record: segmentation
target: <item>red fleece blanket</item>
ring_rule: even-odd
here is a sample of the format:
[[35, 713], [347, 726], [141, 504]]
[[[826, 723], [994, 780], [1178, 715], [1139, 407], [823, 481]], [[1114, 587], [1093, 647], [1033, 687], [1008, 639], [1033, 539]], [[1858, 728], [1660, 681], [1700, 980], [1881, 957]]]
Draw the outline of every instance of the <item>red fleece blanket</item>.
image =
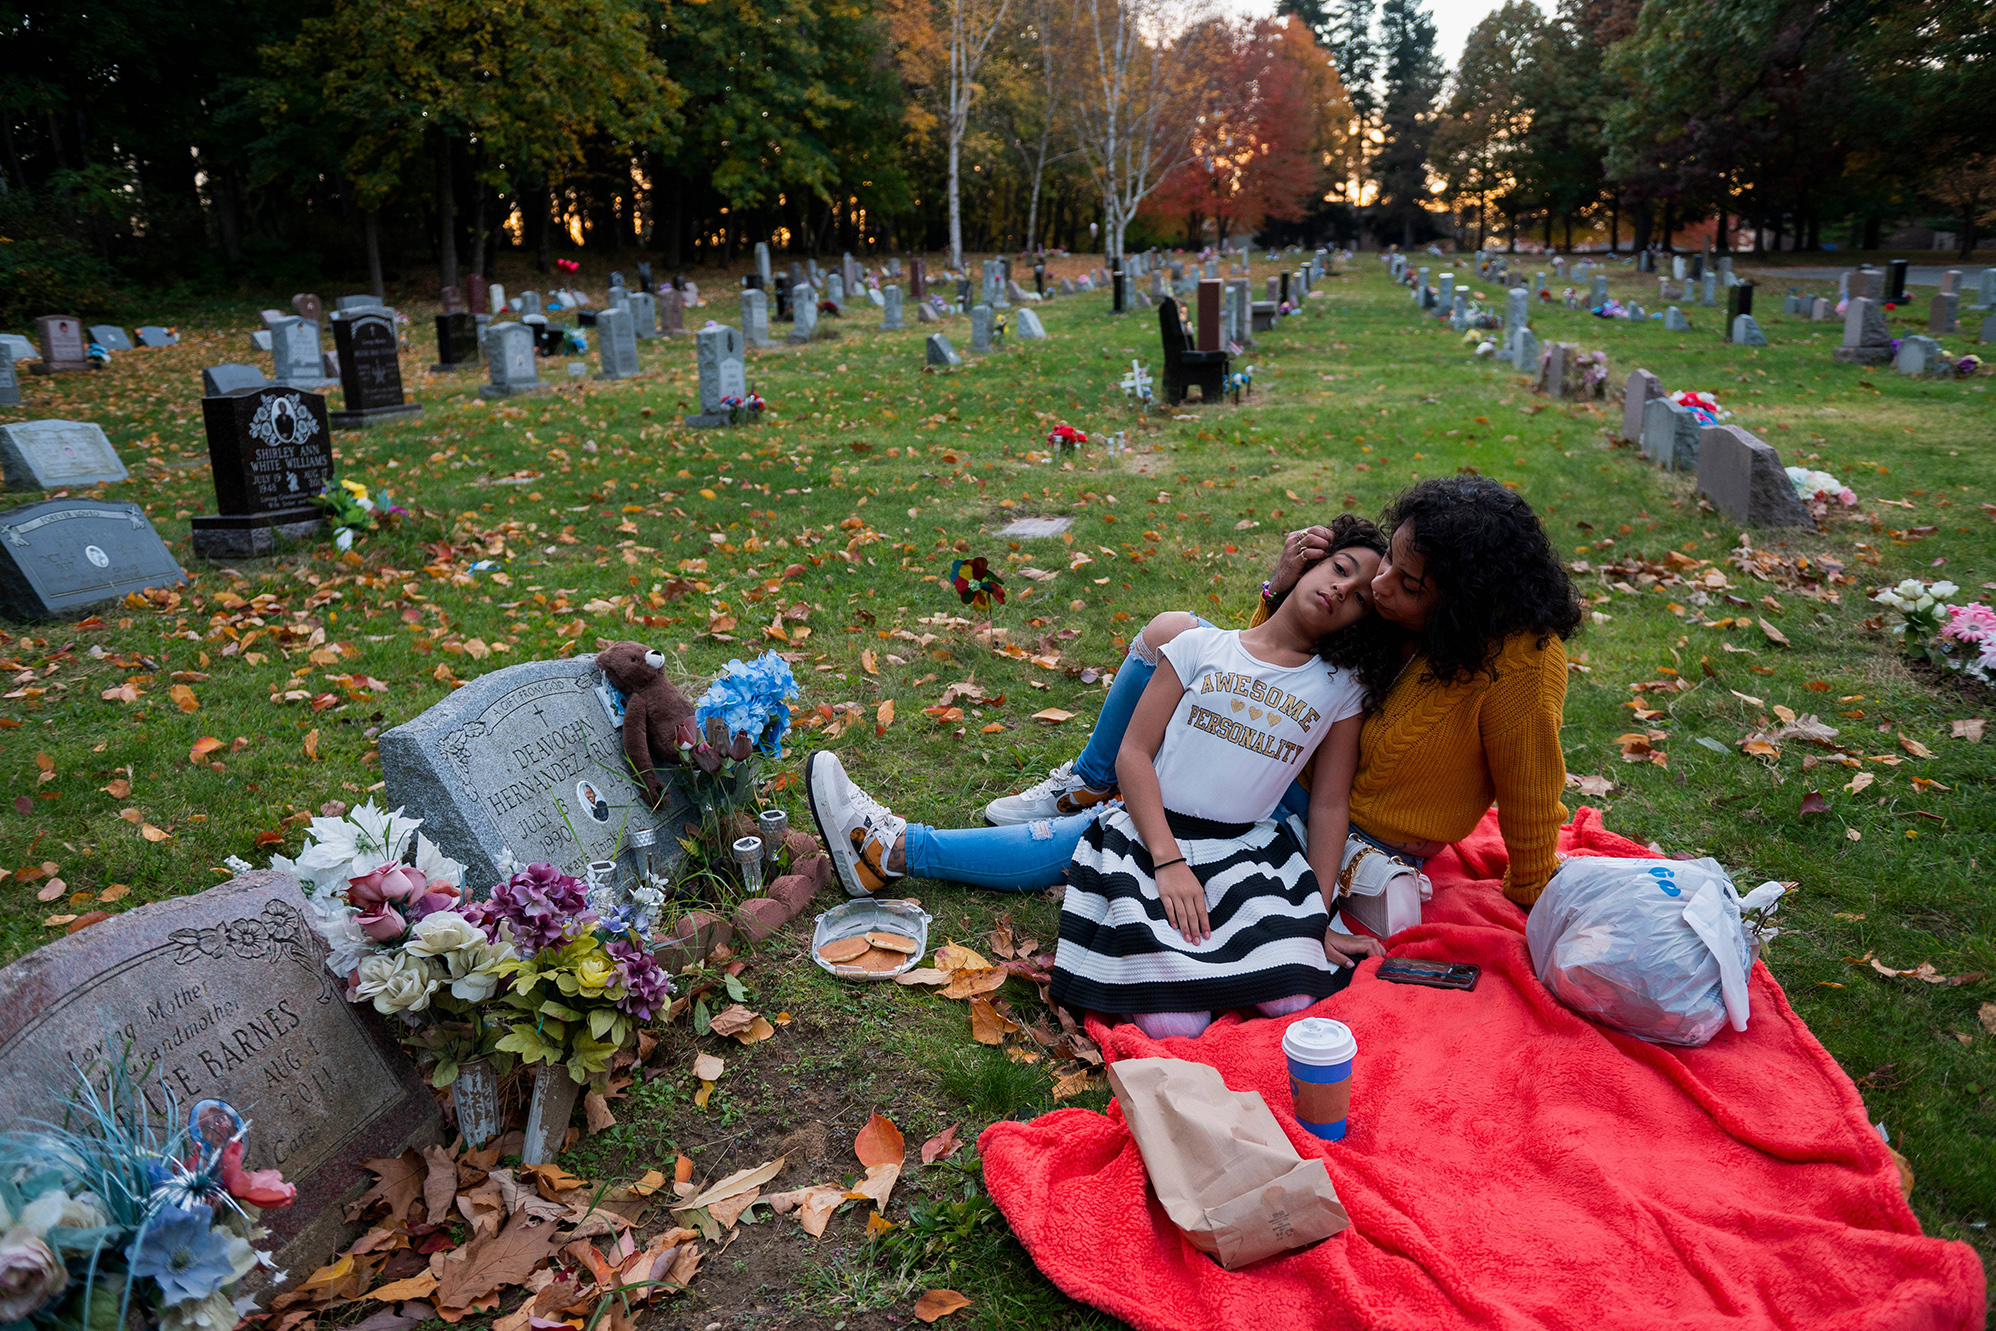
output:
[[[1290, 1019], [1222, 1019], [1198, 1039], [1149, 1040], [1133, 1026], [1091, 1027], [1109, 1059], [1164, 1055], [1213, 1064], [1232, 1088], [1259, 1090], [1301, 1154], [1322, 1156], [1353, 1226], [1313, 1248], [1229, 1272], [1185, 1242], [1149, 1191], [1141, 1158], [1113, 1102], [1106, 1117], [1078, 1108], [991, 1126], [979, 1139], [989, 1189], [1038, 1265], [1065, 1292], [1147, 1331], [1253, 1328], [1661, 1328], [1982, 1328], [1986, 1278], [1970, 1246], [1924, 1238], [1900, 1191], [1898, 1175], [1850, 1080], [1805, 1027], [1763, 964], [1752, 970], [1750, 1029], [1690, 1050], [1652, 1045], [1588, 1022], [1557, 1003], [1535, 978], [1524, 939], [1525, 914], [1498, 891], [1505, 856], [1494, 817], [1427, 867], [1437, 889], [1421, 926], [1396, 938], [1395, 955], [1478, 963], [1483, 977], [1471, 993], [1380, 983], [1369, 961], [1351, 987], [1308, 1010], [1349, 1023], [1360, 1042], [1349, 1134], [1339, 1145], [1302, 1131], [1292, 1113], [1280, 1037]], [[1565, 852], [1640, 857], [1644, 848], [1604, 830], [1594, 809], [1582, 809], [1560, 839]]]

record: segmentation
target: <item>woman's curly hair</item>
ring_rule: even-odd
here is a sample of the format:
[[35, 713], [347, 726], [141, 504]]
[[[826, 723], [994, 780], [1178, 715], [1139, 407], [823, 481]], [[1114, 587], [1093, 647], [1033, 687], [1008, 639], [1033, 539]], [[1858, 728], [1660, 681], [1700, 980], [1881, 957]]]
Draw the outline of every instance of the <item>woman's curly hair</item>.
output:
[[1494, 660], [1508, 637], [1522, 633], [1535, 634], [1541, 647], [1551, 638], [1569, 639], [1581, 626], [1582, 615], [1573, 585], [1543, 526], [1527, 502], [1510, 489], [1486, 477], [1458, 476], [1421, 481], [1398, 496], [1387, 508], [1380, 524], [1390, 533], [1406, 527], [1413, 549], [1425, 559], [1425, 573], [1441, 594], [1420, 639], [1429, 677], [1442, 682], [1465, 679], [1480, 673], [1495, 674]]
[[[1317, 645], [1318, 655], [1329, 664], [1352, 672], [1363, 688], [1363, 706], [1369, 713], [1381, 705], [1401, 667], [1405, 632], [1370, 612], [1357, 623], [1325, 636]], [[1353, 514], [1342, 514], [1330, 523], [1330, 545], [1324, 559], [1342, 549], [1363, 548], [1384, 556], [1388, 548], [1388, 538], [1377, 524]]]

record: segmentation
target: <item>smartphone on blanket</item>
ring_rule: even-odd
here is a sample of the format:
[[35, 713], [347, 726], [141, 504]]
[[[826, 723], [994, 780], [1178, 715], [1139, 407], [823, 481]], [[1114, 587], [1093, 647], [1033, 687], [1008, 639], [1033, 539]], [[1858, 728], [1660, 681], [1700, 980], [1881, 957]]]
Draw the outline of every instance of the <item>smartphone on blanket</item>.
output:
[[1396, 983], [1469, 991], [1475, 989], [1481, 970], [1477, 965], [1390, 957], [1384, 959], [1377, 974], [1380, 979]]

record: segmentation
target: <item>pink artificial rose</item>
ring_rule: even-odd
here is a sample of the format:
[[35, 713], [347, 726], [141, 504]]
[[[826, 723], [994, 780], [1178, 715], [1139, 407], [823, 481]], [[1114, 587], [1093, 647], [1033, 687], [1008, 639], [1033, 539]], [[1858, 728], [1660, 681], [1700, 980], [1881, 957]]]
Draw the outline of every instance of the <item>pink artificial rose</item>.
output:
[[385, 864], [359, 878], [350, 879], [350, 887], [347, 895], [350, 903], [363, 909], [386, 902], [415, 900], [430, 886], [424, 874], [412, 867], [398, 864]]
[[297, 1187], [286, 1182], [279, 1170], [247, 1171], [242, 1166], [244, 1143], [235, 1140], [224, 1148], [221, 1164], [221, 1181], [232, 1197], [266, 1210], [288, 1206], [296, 1199]]
[[376, 902], [361, 911], [356, 920], [367, 937], [376, 942], [389, 942], [400, 938], [406, 929], [405, 921], [399, 913], [384, 902]]

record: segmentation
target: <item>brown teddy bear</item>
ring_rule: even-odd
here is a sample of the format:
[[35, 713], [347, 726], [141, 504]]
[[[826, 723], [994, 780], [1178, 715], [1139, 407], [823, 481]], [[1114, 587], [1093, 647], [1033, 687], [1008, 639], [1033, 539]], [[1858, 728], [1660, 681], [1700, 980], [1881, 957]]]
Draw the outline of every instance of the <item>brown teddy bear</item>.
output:
[[634, 777], [645, 787], [651, 806], [662, 805], [666, 793], [655, 769], [659, 765], [681, 761], [678, 743], [682, 728], [691, 742], [695, 707], [663, 673], [664, 655], [633, 641], [619, 641], [599, 652], [595, 663], [609, 681], [627, 696], [622, 741]]

